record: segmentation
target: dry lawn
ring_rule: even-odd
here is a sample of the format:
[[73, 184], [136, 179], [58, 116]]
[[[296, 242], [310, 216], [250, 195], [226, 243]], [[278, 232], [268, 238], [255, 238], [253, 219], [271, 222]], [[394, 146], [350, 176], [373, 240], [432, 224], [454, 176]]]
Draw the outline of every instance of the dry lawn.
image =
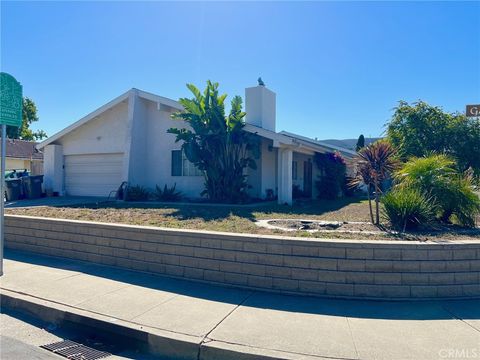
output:
[[18, 208], [6, 209], [6, 214], [12, 214], [56, 218], [153, 226], [184, 229], [195, 229], [228, 232], [262, 234], [281, 234], [289, 236], [318, 237], [361, 239], [422, 240], [457, 239], [461, 240], [473, 238], [480, 239], [480, 230], [468, 231], [451, 230], [440, 233], [415, 233], [398, 235], [386, 233], [380, 234], [356, 234], [336, 232], [311, 234], [305, 231], [286, 232], [258, 227], [254, 222], [259, 219], [287, 218], [341, 221], [369, 221], [368, 201], [348, 198], [334, 201], [316, 201], [297, 204], [291, 207], [271, 204], [263, 204], [255, 206], [216, 205], [206, 204], [194, 204], [182, 205], [173, 203], [168, 205], [124, 203], [103, 203], [95, 205], [91, 205], [68, 207], [46, 207]]

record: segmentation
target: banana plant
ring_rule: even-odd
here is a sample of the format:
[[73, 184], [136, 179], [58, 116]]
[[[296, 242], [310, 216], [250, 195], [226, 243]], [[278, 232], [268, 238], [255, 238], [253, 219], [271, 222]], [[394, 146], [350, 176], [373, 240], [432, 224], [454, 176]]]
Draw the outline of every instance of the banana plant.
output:
[[191, 91], [193, 98], [181, 98], [179, 101], [185, 110], [172, 114], [172, 119], [183, 120], [189, 127], [171, 128], [166, 132], [176, 135], [176, 142], [182, 142], [182, 148], [187, 159], [202, 171], [205, 181], [205, 189], [201, 194], [216, 202], [241, 202], [246, 200], [248, 187], [246, 168], [256, 169], [255, 159], [259, 157], [259, 140], [257, 136], [244, 130], [246, 113], [242, 111], [242, 100], [240, 96], [232, 97], [230, 113], [226, 116], [225, 107], [226, 94], [219, 95], [218, 84], [207, 80], [207, 88], [202, 92], [192, 84], [187, 84], [187, 88]]

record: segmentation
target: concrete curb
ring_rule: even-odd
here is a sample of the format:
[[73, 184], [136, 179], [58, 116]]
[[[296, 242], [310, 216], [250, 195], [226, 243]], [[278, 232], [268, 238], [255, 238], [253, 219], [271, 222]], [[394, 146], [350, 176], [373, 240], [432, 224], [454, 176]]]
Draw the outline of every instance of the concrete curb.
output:
[[170, 359], [193, 360], [269, 360], [278, 359], [291, 360], [301, 358], [306, 360], [320, 358], [299, 354], [292, 354], [274, 350], [254, 348], [244, 345], [221, 342], [206, 338], [173, 332], [140, 325], [119, 319], [110, 317], [63, 304], [39, 298], [23, 293], [7, 290], [2, 288], [0, 296], [0, 307], [30, 315], [43, 321], [59, 325], [68, 322], [97, 329], [104, 332], [132, 339], [147, 347], [150, 353]]
[[332, 358], [330, 357], [314, 356], [304, 354], [290, 353], [268, 349], [253, 348], [242, 345], [227, 343], [226, 342], [212, 341], [213, 342], [208, 342], [202, 345], [199, 360], [281, 360], [323, 360], [321, 359], [330, 360], [357, 360], [359, 359]]
[[170, 332], [138, 325], [114, 318], [76, 308], [23, 294], [3, 289], [2, 288], [1, 299], [1, 306], [9, 309], [28, 314], [43, 321], [49, 322], [60, 325], [65, 322], [69, 322], [80, 325], [92, 327], [105, 332], [128, 337], [146, 345], [151, 352], [168, 358], [177, 359], [197, 359], [198, 349], [202, 340], [198, 337]]

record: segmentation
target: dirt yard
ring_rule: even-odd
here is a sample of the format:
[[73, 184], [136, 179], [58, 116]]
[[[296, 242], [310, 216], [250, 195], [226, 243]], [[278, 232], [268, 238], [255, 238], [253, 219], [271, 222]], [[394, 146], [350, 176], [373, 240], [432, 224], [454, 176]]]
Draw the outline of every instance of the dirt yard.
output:
[[[296, 204], [291, 207], [272, 204], [262, 204], [254, 206], [217, 205], [207, 204], [194, 204], [182, 205], [173, 203], [169, 205], [125, 203], [104, 203], [72, 206], [17, 208], [6, 209], [6, 214], [11, 214], [103, 222], [153, 226], [174, 228], [206, 230], [228, 232], [262, 234], [280, 234], [288, 236], [342, 238], [353, 239], [425, 240], [455, 239], [462, 240], [473, 238], [480, 238], [480, 229], [465, 231], [452, 228], [439, 233], [420, 233], [398, 234], [384, 232], [377, 234], [363, 233], [360, 225], [358, 233], [332, 232], [320, 232], [312, 233], [304, 230], [286, 232], [278, 229], [268, 229], [257, 226], [254, 221], [264, 219], [308, 219], [347, 222], [369, 222], [368, 201], [348, 198], [334, 201], [316, 201]], [[372, 230], [372, 225], [365, 225], [367, 229]]]

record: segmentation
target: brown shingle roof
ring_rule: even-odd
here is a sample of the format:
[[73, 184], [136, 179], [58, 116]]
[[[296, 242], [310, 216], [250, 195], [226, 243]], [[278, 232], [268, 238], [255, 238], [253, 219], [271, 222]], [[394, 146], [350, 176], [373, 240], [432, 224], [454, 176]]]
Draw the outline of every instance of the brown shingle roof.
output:
[[42, 160], [43, 158], [43, 153], [39, 152], [35, 147], [37, 143], [33, 141], [28, 141], [16, 139], [7, 139], [6, 150], [6, 157], [17, 158], [33, 159], [37, 159]]

